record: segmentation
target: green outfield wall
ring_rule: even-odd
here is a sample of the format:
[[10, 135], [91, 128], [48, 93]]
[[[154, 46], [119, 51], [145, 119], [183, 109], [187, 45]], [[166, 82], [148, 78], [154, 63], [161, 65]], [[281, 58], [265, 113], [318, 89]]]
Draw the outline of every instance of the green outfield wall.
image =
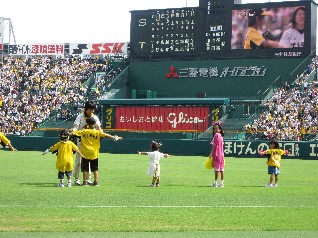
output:
[[[199, 156], [197, 155], [207, 156], [211, 150], [210, 141], [208, 140], [169, 139], [165, 140], [161, 140], [159, 141], [163, 143], [161, 150], [172, 155], [188, 155]], [[225, 156], [243, 158], [251, 158], [260, 157], [257, 152], [260, 150], [265, 150], [269, 148], [269, 141], [248, 141], [226, 140], [224, 146]], [[131, 138], [116, 142], [109, 139], [101, 139], [101, 152], [130, 154], [135, 153], [138, 151], [149, 151], [151, 141], [156, 139], [139, 139]], [[59, 138], [55, 137], [35, 137], [27, 136], [23, 137], [17, 136], [8, 136], [15, 148], [22, 151], [43, 151], [58, 142]], [[301, 142], [297, 141], [282, 141], [280, 144], [281, 149], [290, 151], [287, 158], [314, 159], [318, 159], [318, 142], [316, 141]]]
[[129, 69], [129, 86], [131, 93], [135, 90], [148, 90], [156, 92], [157, 97], [199, 97], [227, 97], [231, 98], [240, 97], [251, 97], [262, 98], [266, 96], [269, 87], [275, 86], [279, 86], [287, 81], [292, 83], [296, 78], [296, 76], [302, 73], [309, 61], [310, 56], [308, 59], [300, 58], [286, 59], [266, 59], [212, 60], [196, 60], [180, 61], [176, 60], [156, 61], [131, 61]]

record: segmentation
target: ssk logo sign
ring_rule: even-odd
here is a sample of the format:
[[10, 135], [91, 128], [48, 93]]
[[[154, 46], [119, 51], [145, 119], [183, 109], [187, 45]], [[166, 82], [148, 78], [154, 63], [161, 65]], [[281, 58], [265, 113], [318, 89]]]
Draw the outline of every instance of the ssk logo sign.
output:
[[72, 55], [83, 54], [91, 55], [98, 54], [127, 54], [127, 49], [128, 43], [100, 43], [96, 44], [70, 44], [70, 51]]

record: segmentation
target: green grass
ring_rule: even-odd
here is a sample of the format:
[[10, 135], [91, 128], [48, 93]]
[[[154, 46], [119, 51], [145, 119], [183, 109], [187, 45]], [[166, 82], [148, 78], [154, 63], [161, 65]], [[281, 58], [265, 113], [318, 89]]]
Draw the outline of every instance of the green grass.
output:
[[55, 166], [55, 155], [50, 154], [43, 156], [38, 152], [22, 152], [0, 151], [0, 164], [1, 168], [0, 179], [0, 237], [133, 237], [273, 237], [318, 237], [318, 199], [317, 178], [318, 160], [310, 160], [284, 159], [282, 163], [279, 188], [265, 188], [264, 186], [268, 181], [267, 168], [264, 158], [246, 159], [226, 158], [225, 188], [212, 188], [213, 172], [204, 169], [202, 165], [206, 158], [201, 156], [172, 156], [161, 161], [161, 188], [149, 188], [151, 177], [147, 176], [148, 156], [129, 154], [101, 154], [99, 162], [100, 186], [61, 188], [56, 187], [58, 181]]

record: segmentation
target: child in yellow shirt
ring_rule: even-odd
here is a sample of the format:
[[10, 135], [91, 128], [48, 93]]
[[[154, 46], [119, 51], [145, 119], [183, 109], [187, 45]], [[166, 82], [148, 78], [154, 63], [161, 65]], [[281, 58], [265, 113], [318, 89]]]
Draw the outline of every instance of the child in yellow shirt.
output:
[[[280, 165], [281, 157], [282, 155], [286, 155], [288, 154], [288, 150], [284, 150], [286, 151], [280, 149], [278, 141], [274, 140], [272, 140], [270, 144], [270, 149], [263, 151], [262, 150], [258, 153], [261, 155], [265, 155], [264, 154], [268, 155], [267, 163], [268, 167], [268, 174], [270, 174], [270, 179], [268, 184], [266, 184], [266, 187], [278, 187], [278, 176], [280, 173]], [[275, 182], [273, 185], [274, 176], [275, 178]]]
[[10, 141], [4, 134], [5, 133], [1, 133], [0, 131], [0, 143], [3, 147], [7, 146], [13, 151], [17, 151], [12, 145]]
[[57, 158], [56, 163], [56, 168], [58, 171], [58, 176], [59, 182], [58, 187], [64, 187], [64, 174], [65, 174], [68, 180], [66, 187], [71, 187], [71, 180], [73, 168], [73, 155], [77, 152], [81, 154], [77, 147], [73, 142], [69, 141], [69, 132], [65, 130], [63, 130], [60, 135], [60, 141], [42, 153], [42, 155], [43, 155], [49, 152], [56, 153]]
[[105, 133], [101, 130], [96, 130], [95, 126], [96, 120], [92, 117], [86, 119], [86, 127], [81, 130], [76, 131], [71, 133], [71, 135], [80, 136], [82, 145], [81, 149], [81, 153], [83, 154], [82, 158], [81, 167], [83, 174], [83, 186], [87, 186], [87, 182], [89, 170], [89, 166], [94, 175], [94, 179], [93, 186], [98, 186], [98, 161], [100, 146], [100, 139], [104, 137], [112, 138], [115, 141], [124, 139], [122, 137], [114, 136]]

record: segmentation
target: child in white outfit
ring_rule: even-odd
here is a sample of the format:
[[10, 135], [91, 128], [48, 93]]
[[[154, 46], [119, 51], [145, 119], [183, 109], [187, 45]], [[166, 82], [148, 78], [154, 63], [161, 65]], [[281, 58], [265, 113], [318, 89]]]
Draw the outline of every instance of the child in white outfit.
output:
[[170, 155], [159, 152], [159, 148], [161, 145], [162, 144], [155, 141], [152, 141], [151, 148], [152, 148], [152, 152], [139, 152], [138, 150], [138, 154], [147, 155], [151, 158], [150, 159], [148, 174], [149, 175], [153, 177], [151, 186], [149, 187], [158, 187], [160, 183], [160, 166], [159, 162], [163, 157], [167, 158]]

